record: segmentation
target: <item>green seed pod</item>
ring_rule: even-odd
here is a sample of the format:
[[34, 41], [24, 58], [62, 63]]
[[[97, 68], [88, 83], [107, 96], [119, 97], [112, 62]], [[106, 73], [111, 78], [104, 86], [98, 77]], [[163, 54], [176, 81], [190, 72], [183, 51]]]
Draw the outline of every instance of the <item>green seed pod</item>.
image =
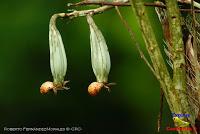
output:
[[87, 15], [87, 21], [89, 25], [90, 29], [90, 36], [91, 54], [91, 59], [93, 71], [96, 77], [97, 81], [98, 82], [107, 83], [108, 79], [108, 75], [110, 71], [111, 64], [110, 61], [110, 57], [106, 43], [106, 42], [101, 32], [96, 25], [93, 19], [90, 15]]
[[51, 70], [53, 77], [54, 81], [52, 82], [56, 85], [61, 86], [64, 82], [64, 78], [66, 74], [67, 68], [67, 60], [65, 51], [61, 35], [56, 26], [56, 21], [58, 17], [63, 17], [64, 15], [64, 13], [59, 13], [61, 14], [55, 14], [51, 17], [49, 27], [49, 39], [50, 57], [50, 64]]

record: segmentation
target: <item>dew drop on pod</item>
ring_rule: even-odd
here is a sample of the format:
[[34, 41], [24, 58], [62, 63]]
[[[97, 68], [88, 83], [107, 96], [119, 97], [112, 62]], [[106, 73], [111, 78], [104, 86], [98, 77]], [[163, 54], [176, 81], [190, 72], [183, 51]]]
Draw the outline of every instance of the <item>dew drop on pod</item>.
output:
[[109, 92], [110, 87], [108, 87], [115, 84], [113, 83], [108, 83], [108, 77], [110, 70], [111, 64], [110, 57], [107, 45], [106, 46], [106, 42], [101, 32], [96, 25], [91, 15], [87, 15], [87, 21], [89, 25], [90, 31], [90, 38], [91, 54], [91, 58], [92, 68], [94, 73], [96, 77], [97, 82], [93, 82], [89, 85], [88, 90], [89, 94], [92, 96], [93, 96], [97, 95], [102, 88], [106, 88]]
[[40, 92], [43, 94], [44, 94], [51, 90], [56, 94], [58, 90], [69, 89], [66, 87], [65, 86], [68, 81], [64, 81], [67, 69], [67, 59], [61, 35], [56, 26], [56, 22], [57, 18], [62, 17], [64, 17], [65, 13], [58, 13], [60, 14], [55, 14], [51, 17], [49, 27], [49, 40], [50, 58], [50, 65], [51, 71], [53, 78], [53, 82], [48, 81], [42, 84], [40, 88]]

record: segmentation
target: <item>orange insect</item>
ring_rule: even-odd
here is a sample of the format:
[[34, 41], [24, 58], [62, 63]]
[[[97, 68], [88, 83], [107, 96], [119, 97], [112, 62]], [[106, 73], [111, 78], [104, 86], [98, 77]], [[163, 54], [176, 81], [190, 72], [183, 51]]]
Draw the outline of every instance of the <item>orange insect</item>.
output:
[[92, 82], [88, 87], [88, 92], [91, 96], [95, 96], [99, 93], [102, 88], [106, 88], [110, 93], [110, 86], [115, 85], [117, 84], [115, 83], [110, 83], [96, 82]]
[[60, 90], [67, 90], [70, 88], [64, 86], [70, 81], [66, 81], [62, 84], [60, 85], [56, 85], [52, 82], [48, 81], [44, 83], [43, 83], [40, 88], [40, 92], [41, 94], [45, 94], [52, 90], [56, 95], [57, 93], [57, 91]]

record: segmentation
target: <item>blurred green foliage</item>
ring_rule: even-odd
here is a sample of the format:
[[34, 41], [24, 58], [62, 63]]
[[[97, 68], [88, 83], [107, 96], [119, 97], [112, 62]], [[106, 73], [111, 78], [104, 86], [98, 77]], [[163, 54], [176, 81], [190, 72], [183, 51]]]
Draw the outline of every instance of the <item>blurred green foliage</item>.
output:
[[[110, 93], [105, 90], [95, 97], [89, 96], [87, 92], [87, 86], [92, 82], [96, 80], [92, 71], [90, 58], [89, 29], [85, 18], [77, 18], [70, 21], [66, 19], [58, 21], [58, 28], [61, 33], [65, 45], [68, 62], [67, 80], [70, 80], [70, 90], [66, 91], [60, 91], [56, 96], [52, 93], [45, 95], [41, 95], [39, 91], [40, 85], [47, 80], [52, 80], [50, 69], [49, 60], [48, 31], [49, 21], [52, 14], [60, 12], [67, 12], [67, 3], [72, 1], [35, 0], [29, 1], [22, 0], [20, 1], [0, 1], [0, 7], [1, 15], [0, 28], [1, 32], [0, 37], [1, 42], [0, 47], [0, 85], [0, 104], [1, 108], [0, 113], [0, 119], [1, 131], [3, 131], [3, 127], [46, 127], [50, 126], [55, 127], [64, 127], [77, 125], [83, 127], [83, 131], [89, 134], [116, 134], [120, 133], [133, 134], [133, 133], [142, 134], [146, 133], [151, 134], [156, 133], [157, 127], [157, 118], [159, 111], [159, 95], [160, 93], [159, 84], [145, 63], [142, 61], [136, 48], [132, 42], [128, 33], [114, 10], [108, 11], [94, 17], [96, 23], [102, 31], [107, 41], [111, 57], [112, 66], [109, 78], [110, 82], [115, 82], [118, 84], [113, 87]], [[124, 16], [129, 22], [133, 29], [136, 37], [145, 53], [147, 55], [142, 37], [135, 16], [132, 12], [130, 7], [122, 7], [121, 10]], [[161, 27], [156, 16], [154, 9], [148, 7], [150, 18], [162, 50], [163, 46]], [[171, 116], [167, 104], [164, 104], [164, 120], [161, 128], [162, 133], [166, 133], [165, 128], [171, 124]]]

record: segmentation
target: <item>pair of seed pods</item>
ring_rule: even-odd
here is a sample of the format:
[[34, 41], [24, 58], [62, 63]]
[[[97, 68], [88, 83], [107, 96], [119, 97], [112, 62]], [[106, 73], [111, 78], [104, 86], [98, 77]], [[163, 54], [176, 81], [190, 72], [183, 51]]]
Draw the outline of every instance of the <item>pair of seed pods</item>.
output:
[[[105, 88], [109, 90], [111, 85], [114, 85], [114, 83], [108, 83], [108, 76], [110, 71], [111, 65], [110, 57], [107, 45], [103, 35], [100, 30], [99, 30], [92, 17], [92, 15], [87, 15], [86, 17], [89, 25], [90, 31], [90, 35], [91, 57], [91, 62], [93, 71], [96, 77], [97, 82], [93, 82], [89, 85], [88, 89], [88, 93], [93, 96], [97, 95], [102, 88]], [[65, 84], [69, 82], [64, 80], [67, 70], [67, 59], [61, 35], [56, 26], [56, 22], [57, 18], [62, 17], [64, 17], [65, 13], [58, 13], [60, 14], [55, 14], [51, 17], [49, 27], [49, 37], [50, 59], [50, 63], [51, 71], [53, 78], [53, 82], [48, 81], [42, 84], [40, 88], [40, 91], [43, 95], [52, 90], [55, 94], [59, 90], [68, 89]]]

